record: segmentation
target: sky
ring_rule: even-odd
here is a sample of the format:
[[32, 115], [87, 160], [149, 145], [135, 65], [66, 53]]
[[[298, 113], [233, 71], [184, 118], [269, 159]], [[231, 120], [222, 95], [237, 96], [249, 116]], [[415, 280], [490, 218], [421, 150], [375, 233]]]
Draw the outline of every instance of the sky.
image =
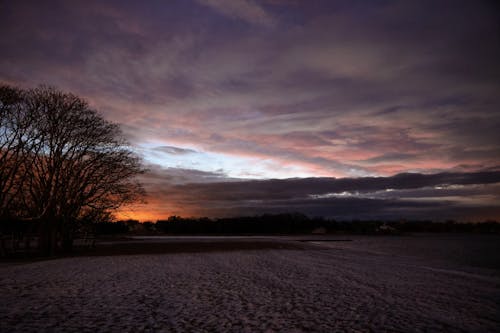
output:
[[0, 82], [27, 88], [47, 84], [83, 97], [109, 121], [120, 123], [127, 139], [150, 171], [141, 178], [148, 193], [145, 203], [122, 208], [118, 217], [154, 220], [172, 215], [213, 217], [288, 212], [345, 219], [385, 218], [481, 220], [500, 219], [500, 6], [493, 1], [386, 1], [284, 0], [54, 1], [0, 0]]

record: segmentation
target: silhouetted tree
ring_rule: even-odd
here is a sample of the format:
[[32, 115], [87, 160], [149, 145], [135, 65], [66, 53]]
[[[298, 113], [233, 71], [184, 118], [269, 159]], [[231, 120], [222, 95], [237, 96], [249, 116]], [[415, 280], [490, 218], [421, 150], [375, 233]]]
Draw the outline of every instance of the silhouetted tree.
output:
[[144, 191], [134, 177], [143, 172], [139, 158], [133, 154], [124, 138], [118, 125], [105, 120], [82, 99], [72, 94], [61, 92], [53, 88], [43, 87], [26, 91], [5, 87], [1, 89], [2, 121], [2, 158], [8, 161], [9, 167], [2, 171], [2, 196], [7, 197], [1, 201], [3, 214], [19, 218], [36, 220], [39, 225], [39, 244], [43, 253], [50, 254], [54, 252], [59, 240], [66, 251], [72, 247], [73, 234], [78, 220], [88, 220], [89, 216], [101, 216], [125, 204], [136, 200]]
[[22, 90], [12, 87], [6, 86], [0, 86], [0, 219], [4, 221], [14, 216], [11, 215], [18, 215], [22, 209], [19, 194], [27, 175], [27, 167], [32, 161], [32, 157], [39, 152], [40, 147], [39, 138], [39, 134], [35, 128], [36, 123], [38, 119], [37, 114], [28, 110], [23, 106], [23, 102], [26, 95]]

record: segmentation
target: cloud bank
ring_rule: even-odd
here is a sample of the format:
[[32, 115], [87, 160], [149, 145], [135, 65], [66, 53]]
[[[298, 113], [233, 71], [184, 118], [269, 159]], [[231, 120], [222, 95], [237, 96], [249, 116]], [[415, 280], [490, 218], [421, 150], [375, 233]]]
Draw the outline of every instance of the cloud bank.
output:
[[[339, 178], [309, 178], [252, 180], [228, 179], [223, 175], [172, 169], [167, 170], [157, 169], [148, 174], [149, 183], [150, 205], [158, 210], [149, 212], [151, 220], [173, 215], [183, 215], [218, 217], [246, 215], [257, 215], [268, 213], [301, 212], [313, 216], [326, 216], [343, 220], [358, 219], [404, 219], [408, 218], [440, 220], [453, 219], [461, 221], [477, 221], [496, 218], [500, 212], [500, 171], [490, 171], [470, 173], [442, 173], [429, 175], [404, 173], [388, 177]], [[185, 182], [191, 179], [197, 179], [196, 183]]]

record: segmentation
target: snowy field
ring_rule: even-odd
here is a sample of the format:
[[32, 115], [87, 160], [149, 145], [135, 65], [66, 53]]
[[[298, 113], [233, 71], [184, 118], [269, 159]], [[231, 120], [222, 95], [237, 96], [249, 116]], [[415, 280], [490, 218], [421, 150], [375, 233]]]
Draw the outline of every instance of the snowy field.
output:
[[[227, 250], [227, 246], [215, 251], [153, 254], [77, 257], [18, 264], [0, 264], [0, 332], [288, 332], [500, 332], [500, 236], [454, 235], [422, 235], [412, 237], [319, 237], [315, 242], [299, 242], [291, 238], [244, 239], [232, 239], [233, 244], [253, 241], [257, 246]], [[142, 240], [142, 242], [184, 242], [183, 238]], [[224, 239], [190, 238], [190, 242], [224, 242]], [[335, 238], [352, 239], [348, 242], [328, 241]], [[275, 242], [277, 246], [267, 247], [268, 242]]]

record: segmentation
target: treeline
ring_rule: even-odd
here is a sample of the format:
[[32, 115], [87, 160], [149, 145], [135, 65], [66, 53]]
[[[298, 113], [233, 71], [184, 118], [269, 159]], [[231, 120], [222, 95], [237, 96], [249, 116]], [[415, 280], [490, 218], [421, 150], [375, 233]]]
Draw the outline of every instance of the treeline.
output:
[[351, 221], [337, 221], [333, 219], [321, 218], [311, 218], [298, 212], [291, 214], [281, 214], [213, 219], [207, 218], [184, 218], [177, 216], [172, 216], [165, 220], [159, 220], [155, 223], [151, 222], [140, 223], [134, 220], [103, 223], [97, 223], [95, 231], [99, 235], [132, 233], [141, 234], [172, 234], [176, 235], [201, 234], [225, 235], [240, 234], [313, 234], [336, 233], [372, 234], [395, 234], [413, 232], [452, 232], [475, 233], [495, 233], [500, 234], [500, 223], [493, 221], [489, 221], [478, 223], [460, 223], [453, 221], [442, 222], [422, 221], [384, 221], [380, 220], [366, 221], [355, 220]]

